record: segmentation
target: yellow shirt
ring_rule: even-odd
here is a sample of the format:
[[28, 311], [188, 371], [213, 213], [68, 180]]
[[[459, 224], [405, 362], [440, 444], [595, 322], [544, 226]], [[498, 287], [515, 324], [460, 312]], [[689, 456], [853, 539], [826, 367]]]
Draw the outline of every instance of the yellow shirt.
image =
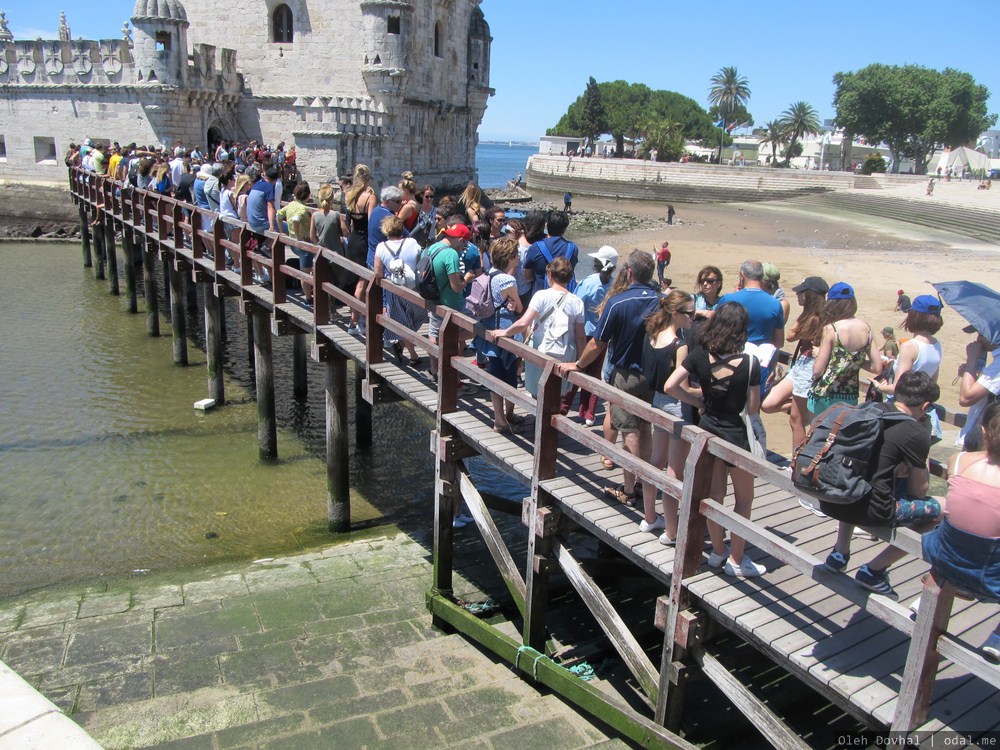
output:
[[293, 200], [277, 212], [277, 219], [280, 221], [287, 221], [289, 233], [294, 239], [309, 241], [309, 231], [310, 227], [309, 212], [306, 206], [297, 200]]
[[113, 178], [116, 176], [116, 172], [120, 162], [121, 162], [122, 158], [121, 154], [117, 153], [110, 158], [108, 166], [108, 175]]

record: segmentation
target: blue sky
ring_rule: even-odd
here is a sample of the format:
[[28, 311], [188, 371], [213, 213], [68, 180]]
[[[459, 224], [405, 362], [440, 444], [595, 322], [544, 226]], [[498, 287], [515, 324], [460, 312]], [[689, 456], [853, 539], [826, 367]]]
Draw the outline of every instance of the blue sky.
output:
[[[951, 67], [968, 72], [991, 91], [989, 112], [1000, 112], [1000, 73], [995, 40], [988, 29], [997, 27], [1000, 11], [996, 0], [965, 0], [954, 6], [928, 0], [885, 0], [876, 4], [850, 6], [782, 0], [770, 3], [722, 4], [679, 3], [674, 0], [634, 0], [623, 4], [562, 0], [483, 0], [482, 7], [493, 34], [491, 85], [496, 89], [479, 132], [483, 140], [533, 140], [554, 124], [584, 88], [590, 75], [601, 81], [622, 79], [685, 94], [705, 106], [710, 77], [723, 66], [734, 66], [749, 79], [752, 94], [748, 107], [758, 124], [776, 117], [794, 101], [807, 100], [823, 119], [833, 117], [834, 73], [856, 70], [872, 63], [917, 64], [938, 69]], [[60, 11], [65, 9], [74, 37], [117, 37], [123, 21], [131, 15], [133, 0], [36, 0], [3, 6], [15, 38], [54, 37]]]

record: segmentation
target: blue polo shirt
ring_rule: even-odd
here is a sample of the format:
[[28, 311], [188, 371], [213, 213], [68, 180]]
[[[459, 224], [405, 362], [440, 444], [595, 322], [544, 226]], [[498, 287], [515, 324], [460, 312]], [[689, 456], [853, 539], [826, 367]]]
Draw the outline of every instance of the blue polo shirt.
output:
[[[375, 251], [379, 244], [385, 241], [386, 237], [381, 228], [382, 221], [386, 218], [393, 215], [394, 213], [380, 204], [373, 209], [369, 216], [368, 229], [368, 246], [366, 262], [368, 268], [374, 268]], [[407, 232], [404, 231], [404, 236], [409, 236]]]
[[642, 371], [643, 341], [645, 337], [645, 319], [658, 309], [660, 295], [651, 286], [636, 283], [609, 300], [597, 324], [595, 338], [608, 343], [608, 357], [612, 366], [630, 370]]
[[775, 329], [784, 329], [784, 319], [783, 310], [779, 301], [763, 289], [755, 288], [747, 288], [723, 296], [719, 301], [719, 305], [729, 302], [736, 302], [744, 307], [749, 315], [748, 336], [748, 341], [754, 344], [773, 343], [773, 333]]

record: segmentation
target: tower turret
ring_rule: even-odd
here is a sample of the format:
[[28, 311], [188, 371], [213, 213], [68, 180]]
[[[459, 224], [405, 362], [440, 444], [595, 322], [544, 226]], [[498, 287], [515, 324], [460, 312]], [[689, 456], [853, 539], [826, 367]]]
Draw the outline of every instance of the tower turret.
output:
[[134, 53], [137, 81], [182, 86], [187, 83], [188, 63], [187, 30], [189, 26], [185, 9], [178, 0], [136, 0], [131, 22], [134, 28]]

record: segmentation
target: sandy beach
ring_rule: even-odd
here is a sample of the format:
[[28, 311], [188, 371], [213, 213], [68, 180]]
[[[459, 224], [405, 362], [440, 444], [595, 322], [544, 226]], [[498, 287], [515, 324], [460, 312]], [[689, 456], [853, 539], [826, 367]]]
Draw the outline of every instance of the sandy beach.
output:
[[[723, 270], [725, 291], [733, 290], [740, 263], [749, 257], [776, 264], [782, 272], [781, 286], [788, 290], [809, 275], [819, 275], [831, 283], [845, 280], [856, 289], [860, 316], [867, 320], [881, 343], [880, 328], [893, 325], [899, 338], [904, 315], [894, 311], [897, 290], [903, 288], [910, 297], [935, 292], [928, 282], [970, 279], [1000, 290], [999, 246], [899, 222], [791, 203], [676, 204], [675, 225], [666, 225], [664, 204], [573, 196], [574, 211], [617, 211], [641, 217], [645, 223], [638, 229], [610, 234], [596, 232], [574, 233], [572, 222], [568, 235], [579, 243], [583, 254], [610, 243], [624, 255], [635, 248], [651, 251], [665, 239], [669, 241], [673, 259], [667, 273], [676, 287], [693, 291], [698, 270], [709, 263]], [[957, 384], [953, 382], [971, 336], [960, 331], [967, 324], [958, 314], [946, 309], [940, 334], [945, 355], [939, 379], [942, 405], [958, 410]], [[771, 448], [787, 455], [790, 445], [787, 419], [780, 415], [765, 416]], [[799, 313], [793, 294], [788, 293], [792, 306], [790, 321]], [[538, 195], [539, 199], [561, 204], [561, 196]]]

